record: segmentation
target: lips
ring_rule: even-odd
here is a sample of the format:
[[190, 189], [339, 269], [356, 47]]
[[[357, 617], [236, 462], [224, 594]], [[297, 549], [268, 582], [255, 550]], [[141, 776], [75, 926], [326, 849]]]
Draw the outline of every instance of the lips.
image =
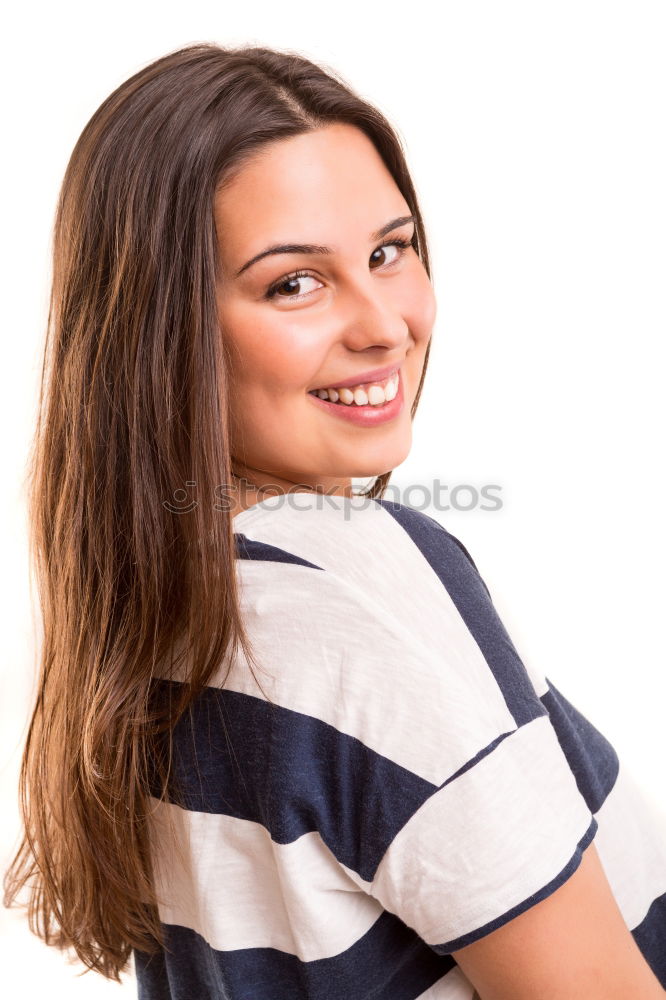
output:
[[353, 394], [350, 387], [341, 387], [340, 392], [335, 389], [327, 390], [318, 390], [307, 393], [311, 398], [313, 405], [320, 407], [323, 411], [334, 417], [361, 427], [370, 428], [388, 423], [396, 419], [403, 410], [405, 403], [401, 373], [397, 373], [392, 379], [387, 380], [392, 387], [388, 397], [384, 394], [384, 402], [379, 397], [379, 386], [371, 384], [367, 395], [363, 389], [355, 388]]
[[363, 388], [373, 383], [378, 383], [383, 381], [398, 371], [403, 362], [361, 373], [357, 375], [339, 380], [334, 380], [324, 385], [319, 386], [309, 391], [316, 392], [320, 389]]

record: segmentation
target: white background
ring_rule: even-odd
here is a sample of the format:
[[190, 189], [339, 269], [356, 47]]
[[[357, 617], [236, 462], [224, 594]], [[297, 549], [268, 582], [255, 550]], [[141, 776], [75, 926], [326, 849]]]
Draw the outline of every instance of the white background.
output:
[[[4, 153], [2, 160], [2, 420], [3, 634], [0, 703], [0, 861], [4, 869], [17, 832], [16, 776], [33, 684], [34, 657], [22, 480], [32, 426], [47, 299], [51, 227], [58, 188], [73, 145], [89, 117], [112, 89], [148, 62], [188, 42], [257, 43], [295, 50], [333, 67], [387, 114], [402, 135], [428, 227], [439, 310], [428, 379], [417, 417], [413, 453], [396, 474], [395, 483], [500, 484], [502, 510], [433, 512], [470, 549], [523, 660], [531, 659], [605, 733], [658, 808], [664, 808], [662, 720], [666, 688], [664, 654], [664, 504], [663, 415], [666, 225], [665, 184], [666, 10], [661, 2], [453, 2], [287, 4], [118, 1], [109, 5], [67, 2], [15, 6], [4, 34], [2, 73]], [[2, 970], [7, 995], [61, 998], [136, 995], [131, 978], [121, 987], [80, 971], [28, 933], [21, 916], [0, 910]]]

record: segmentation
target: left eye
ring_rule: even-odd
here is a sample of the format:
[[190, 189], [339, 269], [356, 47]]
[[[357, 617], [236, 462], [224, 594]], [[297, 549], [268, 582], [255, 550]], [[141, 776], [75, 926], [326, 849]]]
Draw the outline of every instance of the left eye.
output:
[[[378, 267], [390, 267], [399, 261], [408, 249], [413, 246], [413, 240], [406, 240], [397, 238], [375, 249], [370, 257], [371, 269], [378, 269]], [[267, 291], [265, 296], [268, 300], [277, 297], [294, 300], [299, 300], [307, 296], [310, 292], [301, 292], [297, 294], [290, 294], [295, 290], [293, 286], [299, 286], [303, 280], [309, 279], [321, 284], [314, 276], [304, 271], [297, 271], [285, 276], [271, 286]], [[377, 254], [383, 254], [385, 259], [387, 247], [396, 251], [388, 260], [376, 257]], [[279, 294], [283, 289], [287, 289], [287, 294]], [[373, 268], [373, 264], [378, 265]], [[290, 290], [287, 286], [292, 286]]]
[[[382, 253], [386, 256], [386, 248], [391, 249], [395, 251], [394, 257], [387, 262], [392, 263], [401, 257], [404, 252], [404, 250], [409, 244], [403, 241], [402, 243], [390, 243], [376, 249], [371, 256], [370, 260], [377, 262], [375, 255]], [[379, 260], [379, 264], [385, 264], [386, 260]]]

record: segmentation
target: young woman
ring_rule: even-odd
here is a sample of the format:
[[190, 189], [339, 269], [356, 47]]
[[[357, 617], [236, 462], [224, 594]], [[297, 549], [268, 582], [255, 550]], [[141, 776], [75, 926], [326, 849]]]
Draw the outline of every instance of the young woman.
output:
[[[32, 927], [49, 943], [74, 949], [88, 967], [116, 979], [134, 956], [140, 996], [149, 1000], [331, 1000], [336, 999], [657, 1000], [666, 984], [666, 850], [664, 832], [606, 740], [542, 674], [520, 661], [466, 548], [432, 518], [383, 497], [392, 469], [406, 458], [436, 317], [424, 226], [398, 137], [386, 120], [334, 74], [297, 55], [253, 46], [228, 50], [212, 44], [188, 46], [143, 68], [108, 97], [83, 130], [66, 172], [56, 218], [50, 331], [32, 484], [32, 522], [44, 617], [40, 687], [21, 772], [25, 838], [6, 880], [8, 904], [27, 886]], [[377, 477], [366, 495], [353, 495], [354, 477]]]

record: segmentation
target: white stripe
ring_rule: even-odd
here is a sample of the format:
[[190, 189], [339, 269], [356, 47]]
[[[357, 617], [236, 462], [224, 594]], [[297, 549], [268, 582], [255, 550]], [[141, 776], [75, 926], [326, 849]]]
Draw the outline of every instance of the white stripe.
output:
[[607, 878], [628, 927], [633, 930], [641, 923], [654, 899], [666, 892], [666, 824], [664, 816], [654, 808], [630, 773], [621, 765], [616, 783], [596, 815], [599, 826], [595, 842]]
[[547, 717], [539, 718], [522, 727], [467, 772], [429, 798], [397, 835], [380, 863], [371, 891], [384, 907], [397, 915], [431, 945], [442, 944], [480, 928], [511, 910], [551, 882], [566, 867], [592, 820]]
[[[244, 532], [248, 537], [281, 547], [333, 573], [364, 591], [368, 591], [369, 573], [373, 600], [382, 605], [388, 614], [410, 622], [413, 632], [432, 640], [433, 622], [441, 634], [452, 619], [458, 619], [459, 615], [439, 578], [417, 546], [393, 515], [377, 503], [356, 498], [328, 497], [324, 507], [316, 508], [314, 498], [302, 495], [297, 498], [298, 510], [293, 506], [294, 498], [277, 508], [275, 499], [240, 513], [234, 520], [234, 530]], [[520, 656], [539, 698], [549, 690], [544, 673]], [[442, 536], [440, 545], [456, 547], [456, 542]], [[478, 649], [473, 655], [476, 659], [482, 655]], [[416, 518], [427, 516], [416, 510]], [[470, 574], [477, 572], [470, 566]]]
[[151, 819], [151, 851], [154, 858], [160, 920], [197, 931], [215, 950], [271, 947], [308, 961], [332, 957], [348, 949], [366, 934], [382, 913], [382, 907], [349, 879], [316, 832], [307, 834], [286, 846], [274, 843], [262, 825], [231, 817], [189, 811], [152, 799], [153, 813]]
[[[372, 605], [376, 620], [397, 619], [406, 624], [412, 636], [441, 655], [448, 653], [452, 642], [467, 666], [485, 676], [488, 668], [476, 642], [467, 628], [450, 596], [432, 567], [400, 523], [385, 508], [373, 503], [365, 509], [353, 509], [347, 520], [344, 515], [349, 508], [297, 510], [287, 506], [277, 511], [263, 510], [263, 516], [257, 514], [244, 529], [248, 537], [280, 547], [323, 568], [326, 573], [344, 582], [344, 586], [363, 598], [362, 607]], [[345, 498], [333, 497], [328, 500], [340, 502]], [[442, 547], [448, 544], [442, 534]], [[310, 571], [308, 579], [317, 572]]]

